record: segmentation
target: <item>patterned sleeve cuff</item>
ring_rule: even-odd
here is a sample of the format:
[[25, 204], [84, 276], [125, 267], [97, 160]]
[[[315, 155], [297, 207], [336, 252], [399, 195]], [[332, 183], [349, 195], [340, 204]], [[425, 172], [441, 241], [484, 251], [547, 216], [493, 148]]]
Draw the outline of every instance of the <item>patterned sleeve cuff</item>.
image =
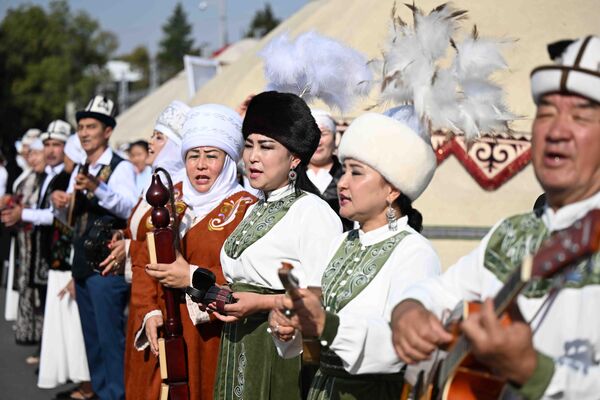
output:
[[551, 380], [554, 373], [554, 363], [553, 359], [539, 352], [536, 352], [537, 356], [537, 364], [534, 373], [528, 381], [523, 385], [519, 387], [515, 387], [516, 391], [527, 400], [534, 400], [542, 398], [543, 395]]
[[141, 328], [137, 331], [135, 336], [134, 343], [135, 348], [139, 351], [143, 351], [147, 347], [149, 346], [149, 340], [147, 336], [146, 337], [145, 325], [147, 321], [150, 317], [157, 316], [162, 316], [162, 312], [159, 310], [152, 310], [146, 314], [143, 320]]
[[328, 347], [332, 343], [335, 338], [337, 334], [340, 322], [339, 317], [337, 314], [327, 311], [326, 310], [326, 314], [324, 327], [320, 337], [319, 338], [321, 346]]

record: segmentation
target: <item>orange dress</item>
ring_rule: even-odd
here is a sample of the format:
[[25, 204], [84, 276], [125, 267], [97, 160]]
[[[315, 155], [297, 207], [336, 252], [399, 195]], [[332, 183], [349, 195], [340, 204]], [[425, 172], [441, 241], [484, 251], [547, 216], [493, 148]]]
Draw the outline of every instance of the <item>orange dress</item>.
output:
[[[216, 276], [217, 284], [226, 284], [220, 265], [220, 253], [223, 243], [244, 217], [247, 208], [257, 200], [249, 192], [241, 191], [223, 200], [220, 204], [201, 220], [190, 223], [181, 242], [182, 251], [187, 261], [191, 264], [210, 269]], [[212, 317], [210, 322], [194, 325], [190, 318], [186, 304], [180, 304], [180, 310], [183, 328], [183, 334], [187, 347], [188, 375], [191, 400], [208, 400], [213, 398], [213, 389], [220, 342], [222, 323]], [[146, 314], [154, 310], [161, 310], [164, 319], [166, 310], [161, 284], [145, 273], [145, 265], [150, 261], [145, 246], [137, 250], [137, 256], [132, 258], [133, 273], [131, 302], [132, 308], [129, 319], [132, 326], [132, 337], [141, 328]], [[127, 399], [158, 399], [161, 381], [158, 360], [151, 355], [145, 364], [150, 364], [154, 367], [143, 383], [134, 390], [135, 394], [127, 394]], [[188, 213], [182, 220], [186, 225], [191, 220]], [[127, 367], [136, 368], [133, 363]], [[146, 365], [141, 368], [146, 372]], [[136, 356], [132, 356], [130, 360], [134, 360]]]

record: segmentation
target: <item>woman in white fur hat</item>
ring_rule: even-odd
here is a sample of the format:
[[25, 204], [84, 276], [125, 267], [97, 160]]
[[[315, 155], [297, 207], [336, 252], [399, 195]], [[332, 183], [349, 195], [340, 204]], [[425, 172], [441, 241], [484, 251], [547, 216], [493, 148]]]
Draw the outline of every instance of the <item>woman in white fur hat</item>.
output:
[[[162, 291], [163, 286], [182, 288], [191, 286], [193, 273], [198, 266], [208, 269], [215, 275], [218, 284], [225, 284], [219, 258], [221, 248], [225, 240], [242, 219], [247, 207], [255, 202], [256, 198], [247, 192], [238, 184], [236, 164], [240, 157], [243, 145], [240, 116], [228, 107], [215, 104], [207, 104], [191, 109], [187, 114], [180, 132], [182, 137], [179, 159], [184, 165], [184, 173], [174, 177], [175, 189], [176, 208], [181, 219], [179, 232], [183, 254], [172, 264], [150, 264], [144, 241], [146, 231], [151, 231], [150, 210], [145, 204], [143, 216], [135, 220], [130, 218], [130, 230], [136, 232], [136, 239], [131, 244], [137, 248], [132, 257], [133, 272], [131, 304], [133, 310], [130, 314], [128, 325], [134, 333], [130, 346], [139, 350], [126, 358], [128, 377], [126, 381], [126, 394], [128, 399], [158, 398], [161, 381], [156, 358], [150, 357], [149, 361], [140, 361], [145, 352], [158, 353], [158, 332], [163, 323], [166, 311]], [[191, 400], [212, 399], [213, 388], [222, 323], [201, 311], [196, 303], [180, 304], [180, 310], [187, 353], [188, 380]]]
[[[403, 386], [402, 364], [395, 355], [391, 344], [390, 309], [394, 295], [408, 285], [427, 276], [433, 276], [440, 273], [439, 260], [430, 243], [420, 234], [422, 219], [420, 213], [412, 208], [412, 204], [426, 188], [432, 178], [436, 165], [436, 159], [430, 143], [419, 134], [421, 128], [410, 107], [393, 110], [395, 118], [373, 113], [363, 114], [352, 123], [342, 138], [339, 149], [339, 155], [344, 167], [344, 173], [338, 183], [340, 202], [340, 215], [359, 222], [360, 228], [341, 235], [330, 246], [330, 261], [313, 285], [322, 287], [322, 300], [307, 290], [301, 289], [296, 300], [285, 299], [281, 307], [272, 311], [269, 323], [281, 355], [289, 358], [301, 350], [302, 336], [319, 338], [321, 346], [320, 369], [312, 383], [309, 399], [336, 399], [344, 392], [349, 399], [374, 398], [399, 398]], [[295, 309], [296, 315], [289, 320], [281, 312], [282, 307]]]

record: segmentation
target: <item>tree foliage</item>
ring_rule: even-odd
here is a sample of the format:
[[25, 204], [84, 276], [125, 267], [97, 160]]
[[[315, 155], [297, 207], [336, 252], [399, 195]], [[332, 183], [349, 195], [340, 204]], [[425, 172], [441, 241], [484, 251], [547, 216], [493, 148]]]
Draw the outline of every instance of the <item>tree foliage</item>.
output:
[[187, 20], [187, 16], [181, 4], [177, 3], [172, 15], [168, 19], [166, 23], [162, 26], [163, 36], [159, 44], [159, 51], [157, 56], [160, 73], [161, 81], [165, 81], [184, 68], [183, 59], [184, 55], [200, 54], [199, 50], [194, 48], [194, 41], [191, 35], [192, 31], [192, 26]]
[[270, 4], [266, 2], [264, 10], [257, 10], [251, 22], [248, 30], [246, 33], [246, 37], [260, 38], [264, 36], [277, 26], [281, 21], [275, 17], [272, 11]]
[[131, 53], [120, 56], [118, 59], [125, 61], [130, 63], [133, 69], [140, 71], [142, 74], [142, 78], [140, 81], [132, 83], [132, 89], [136, 90], [139, 89], [144, 89], [148, 88], [149, 84], [150, 76], [150, 64], [151, 60], [150, 55], [148, 49], [144, 46], [138, 46], [132, 50]]
[[64, 117], [66, 101], [74, 101], [78, 107], [83, 107], [93, 94], [98, 83], [106, 78], [102, 69], [109, 57], [117, 49], [117, 40], [114, 34], [101, 30], [98, 23], [84, 12], [72, 12], [65, 0], [55, 0], [50, 2], [48, 10], [36, 5], [24, 5], [14, 9], [9, 9], [0, 24], [0, 116], [2, 123], [0, 140], [11, 143], [27, 129], [33, 127], [44, 129], [51, 120]]

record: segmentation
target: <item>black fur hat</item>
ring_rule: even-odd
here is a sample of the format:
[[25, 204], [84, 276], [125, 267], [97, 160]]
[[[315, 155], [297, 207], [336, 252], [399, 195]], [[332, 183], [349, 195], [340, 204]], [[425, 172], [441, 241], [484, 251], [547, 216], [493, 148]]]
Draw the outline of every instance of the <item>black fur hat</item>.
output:
[[250, 102], [243, 122], [242, 131], [245, 140], [251, 133], [258, 133], [272, 138], [284, 145], [290, 152], [296, 154], [301, 160], [302, 164], [307, 165], [318, 146], [321, 134], [308, 106], [301, 98], [294, 94], [269, 91], [254, 96]]

